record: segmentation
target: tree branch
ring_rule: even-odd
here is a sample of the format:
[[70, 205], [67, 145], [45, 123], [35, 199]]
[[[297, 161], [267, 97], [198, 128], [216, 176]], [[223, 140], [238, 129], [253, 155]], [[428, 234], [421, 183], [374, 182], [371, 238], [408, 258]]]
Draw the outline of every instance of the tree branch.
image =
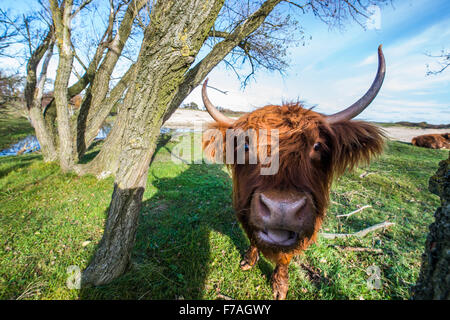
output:
[[92, 2], [92, 0], [85, 0], [71, 15], [72, 18], [76, 16], [82, 9]]
[[358, 209], [347, 214], [339, 215], [336, 216], [337, 218], [346, 217], [348, 218], [349, 217], [352, 215], [357, 213], [367, 208], [369, 208], [372, 206], [370, 205], [366, 205]]
[[51, 43], [54, 35], [54, 31], [52, 27], [48, 32], [42, 43], [38, 47], [37, 49], [33, 51], [29, 60], [27, 64], [27, 72], [26, 83], [24, 92], [27, 108], [31, 108], [33, 102], [34, 96], [34, 92], [36, 88], [37, 78], [36, 72], [37, 67]]
[[369, 233], [378, 229], [385, 228], [386, 228], [395, 224], [396, 223], [386, 222], [388, 221], [366, 228], [355, 233], [348, 234], [328, 233], [320, 233], [320, 237], [321, 236], [326, 239], [346, 238], [353, 237], [357, 237], [361, 238], [368, 234]]
[[270, 14], [277, 4], [283, 0], [266, 0], [258, 9], [239, 25], [222, 41], [216, 44], [208, 54], [185, 74], [184, 80], [180, 86], [176, 96], [167, 110], [163, 120], [166, 121], [179, 105], [186, 96], [205, 78], [207, 74], [233, 50], [244, 39], [257, 29], [264, 21], [266, 17]]

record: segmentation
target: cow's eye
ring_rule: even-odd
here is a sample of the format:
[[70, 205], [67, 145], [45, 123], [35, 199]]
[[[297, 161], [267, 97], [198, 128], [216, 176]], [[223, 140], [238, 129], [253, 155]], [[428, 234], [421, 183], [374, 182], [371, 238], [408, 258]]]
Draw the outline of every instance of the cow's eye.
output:
[[321, 143], [320, 142], [316, 142], [318, 143], [315, 143], [313, 147], [314, 151], [320, 151], [322, 147]]

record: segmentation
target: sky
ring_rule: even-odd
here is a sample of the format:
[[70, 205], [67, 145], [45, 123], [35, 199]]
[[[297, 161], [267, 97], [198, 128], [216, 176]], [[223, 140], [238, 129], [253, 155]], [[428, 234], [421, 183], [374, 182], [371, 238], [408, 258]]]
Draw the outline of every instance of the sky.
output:
[[[386, 77], [381, 91], [369, 107], [356, 118], [365, 120], [385, 122], [408, 121], [417, 122], [424, 121], [435, 124], [450, 123], [450, 70], [434, 76], [427, 76], [427, 64], [432, 68], [437, 68], [437, 59], [426, 54], [438, 54], [444, 49], [450, 50], [450, 0], [394, 0], [392, 5], [376, 7], [374, 13], [368, 21], [365, 29], [356, 23], [347, 24], [345, 29], [331, 29], [321, 21], [310, 14], [301, 17], [301, 23], [307, 39], [306, 45], [288, 49], [289, 66], [284, 75], [260, 70], [244, 89], [233, 72], [221, 62], [208, 76], [210, 85], [227, 91], [227, 95], [211, 89], [207, 92], [214, 104], [234, 110], [250, 111], [268, 104], [280, 104], [284, 101], [302, 100], [307, 106], [315, 106], [315, 110], [327, 114], [333, 113], [350, 105], [362, 96], [370, 86], [377, 70], [377, 46], [382, 43], [386, 62]], [[34, 1], [16, 0], [0, 0], [0, 8], [16, 11], [23, 10], [32, 5]], [[199, 86], [185, 99], [184, 103], [194, 102], [203, 107]], [[56, 71], [57, 60], [53, 59], [49, 69], [49, 76]], [[1, 67], [8, 64], [13, 65], [11, 61], [0, 60]]]
[[[310, 106], [315, 106], [316, 111], [330, 114], [350, 105], [362, 96], [371, 85], [377, 70], [377, 46], [382, 43], [387, 67], [385, 81], [379, 94], [369, 107], [357, 119], [386, 122], [407, 121], [419, 122], [424, 121], [435, 124], [450, 123], [450, 70], [435, 76], [426, 76], [427, 64], [433, 69], [436, 59], [429, 57], [425, 53], [438, 54], [443, 49], [450, 49], [450, 0], [425, 1], [421, 0], [395, 0], [392, 5], [380, 7], [379, 20], [374, 16], [371, 21], [376, 21], [365, 30], [354, 22], [342, 30], [332, 29], [314, 17], [306, 16], [302, 24], [307, 36], [313, 37], [303, 46], [289, 50], [290, 66], [284, 76], [274, 73], [259, 71], [254, 79], [243, 89], [233, 72], [222, 64], [216, 67], [209, 75], [209, 85], [228, 91], [226, 95], [214, 90], [208, 91], [211, 101], [215, 104], [234, 110], [250, 111], [268, 104], [279, 104], [283, 101], [301, 100]], [[199, 86], [185, 99], [186, 103], [193, 101], [202, 106]]]

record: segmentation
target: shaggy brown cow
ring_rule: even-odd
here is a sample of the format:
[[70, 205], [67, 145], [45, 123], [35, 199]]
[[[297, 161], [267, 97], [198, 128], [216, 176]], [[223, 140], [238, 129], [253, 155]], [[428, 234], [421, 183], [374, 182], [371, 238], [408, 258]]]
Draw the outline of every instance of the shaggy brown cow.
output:
[[444, 133], [442, 134], [431, 134], [421, 135], [413, 138], [412, 140], [412, 144], [419, 147], [422, 147], [434, 149], [439, 149], [443, 148], [450, 149], [450, 133]]
[[[377, 75], [368, 92], [354, 104], [341, 112], [328, 116], [303, 107], [300, 103], [290, 103], [279, 106], [271, 105], [263, 107], [234, 120], [223, 115], [211, 104], [206, 93], [207, 80], [203, 83], [202, 97], [206, 108], [215, 121], [204, 134], [203, 147], [207, 156], [213, 158], [220, 152], [225, 155], [226, 131], [230, 129], [239, 129], [243, 131], [264, 129], [269, 130], [277, 129], [279, 137], [278, 152], [275, 148], [279, 161], [278, 171], [271, 175], [261, 175], [260, 170], [263, 165], [259, 162], [255, 164], [248, 163], [248, 154], [244, 164], [234, 163], [230, 164], [233, 180], [233, 204], [237, 217], [250, 241], [250, 246], [240, 264], [241, 269], [248, 270], [256, 264], [260, 253], [276, 264], [271, 280], [274, 299], [285, 299], [288, 289], [288, 266], [293, 256], [300, 253], [315, 241], [329, 202], [329, 191], [333, 177], [337, 177], [362, 162], [367, 162], [374, 156], [382, 152], [385, 137], [379, 128], [366, 122], [351, 120], [365, 109], [373, 100], [381, 87], [385, 72], [384, 57], [380, 46], [378, 50], [379, 65]], [[221, 131], [224, 142], [207, 134], [211, 129]], [[247, 154], [251, 148], [246, 144], [245, 149]]]

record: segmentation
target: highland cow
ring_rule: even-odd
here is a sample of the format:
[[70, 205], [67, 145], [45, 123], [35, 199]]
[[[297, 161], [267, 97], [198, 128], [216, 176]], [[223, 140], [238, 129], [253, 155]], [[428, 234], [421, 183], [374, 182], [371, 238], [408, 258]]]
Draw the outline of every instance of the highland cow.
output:
[[[215, 121], [204, 134], [203, 147], [206, 155], [210, 158], [217, 158], [217, 153], [227, 157], [231, 151], [237, 158], [238, 142], [233, 150], [224, 148], [230, 144], [228, 131], [247, 132], [252, 129], [257, 135], [256, 146], [251, 146], [249, 137], [245, 137], [245, 163], [228, 162], [233, 177], [233, 205], [238, 219], [249, 239], [250, 245], [240, 264], [241, 270], [248, 270], [257, 263], [260, 253], [276, 264], [271, 279], [274, 299], [285, 299], [288, 289], [288, 266], [293, 256], [299, 254], [315, 241], [329, 203], [329, 193], [332, 180], [361, 163], [367, 163], [375, 156], [382, 152], [384, 143], [384, 135], [380, 128], [366, 122], [350, 120], [363, 111], [373, 100], [380, 90], [385, 74], [385, 63], [381, 45], [378, 49], [378, 69], [376, 77], [367, 93], [351, 106], [333, 115], [325, 115], [306, 108], [301, 103], [286, 103], [281, 105], [269, 105], [244, 115], [236, 120], [230, 119], [218, 111], [210, 101], [206, 92], [207, 80], [203, 83], [202, 98], [207, 110]], [[277, 172], [267, 175], [261, 174], [261, 168], [265, 166], [259, 159], [259, 149], [268, 146], [259, 135], [260, 129], [271, 131], [276, 130], [278, 137], [278, 146], [267, 149], [272, 157], [277, 156], [279, 163]], [[249, 160], [251, 150], [258, 152], [257, 162], [252, 164]], [[212, 130], [221, 134], [206, 134]]]
[[413, 138], [412, 140], [412, 144], [419, 147], [422, 147], [434, 149], [442, 149], [440, 148], [450, 149], [450, 133], [443, 133], [441, 134], [431, 134], [421, 135]]

